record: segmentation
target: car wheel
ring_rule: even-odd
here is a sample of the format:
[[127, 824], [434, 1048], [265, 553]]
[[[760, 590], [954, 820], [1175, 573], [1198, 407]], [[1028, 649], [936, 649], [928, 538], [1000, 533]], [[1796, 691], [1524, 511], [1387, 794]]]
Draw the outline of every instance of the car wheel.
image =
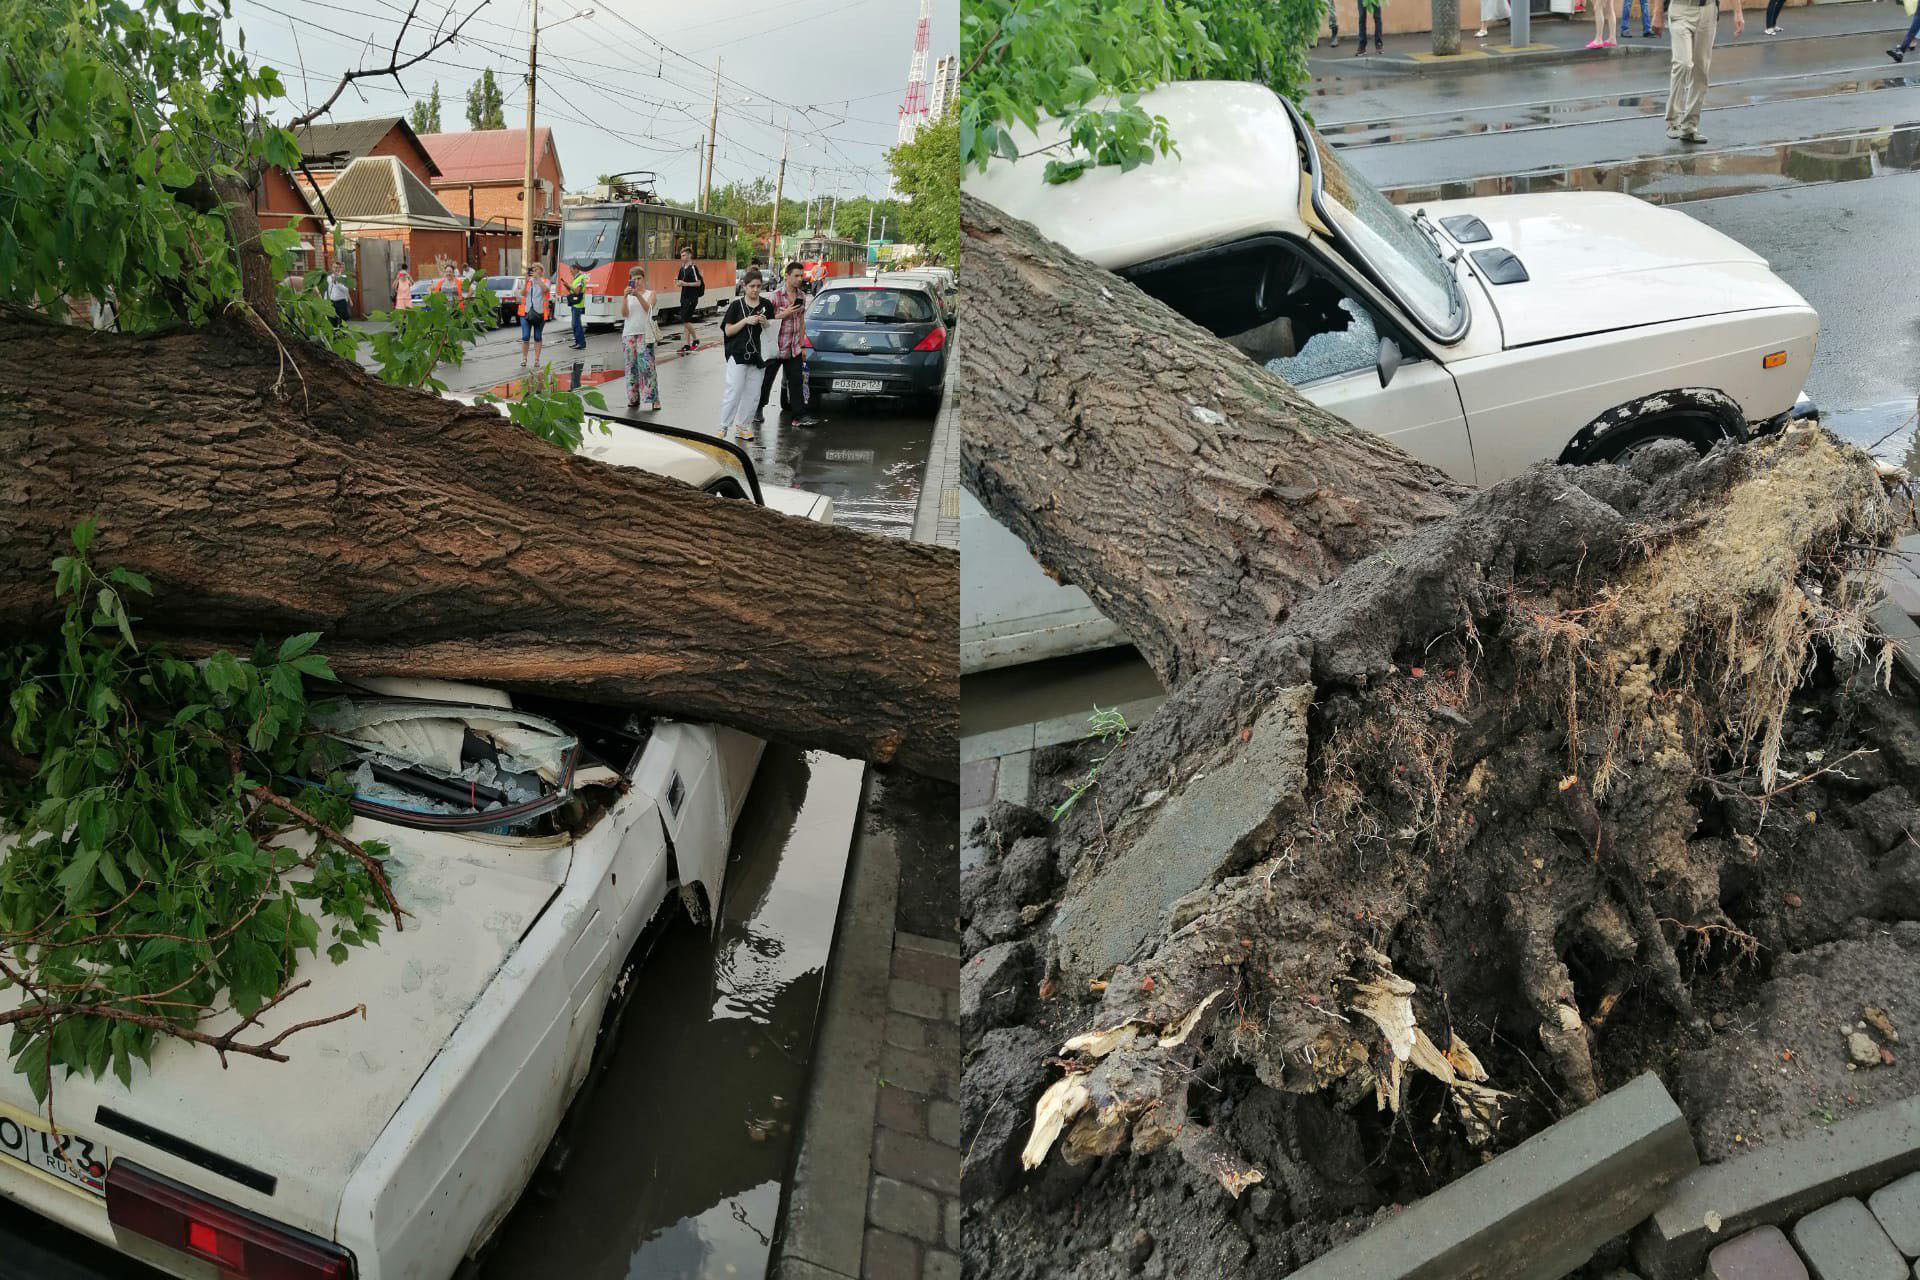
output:
[[1723, 421], [1704, 414], [1681, 414], [1664, 416], [1613, 430], [1594, 441], [1568, 460], [1578, 464], [1609, 462], [1625, 465], [1635, 455], [1662, 441], [1675, 440], [1688, 445], [1701, 455], [1707, 454], [1719, 441], [1736, 438]]

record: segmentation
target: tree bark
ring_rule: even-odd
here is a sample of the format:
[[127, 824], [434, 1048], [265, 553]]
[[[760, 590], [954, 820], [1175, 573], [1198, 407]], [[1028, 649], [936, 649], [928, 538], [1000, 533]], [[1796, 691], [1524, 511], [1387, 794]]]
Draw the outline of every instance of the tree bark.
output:
[[1203, 330], [1125, 282], [1084, 262], [993, 207], [963, 194], [963, 270], [970, 295], [988, 301], [969, 312], [969, 338], [958, 351], [963, 478], [988, 511], [1031, 547], [1041, 564], [1061, 580], [1084, 588], [1171, 686], [1218, 657], [1262, 638], [1302, 595], [1334, 578], [1344, 567], [1451, 511], [1465, 488], [1377, 436], [1353, 429]]
[[0, 310], [0, 636], [46, 630], [58, 616], [48, 565], [82, 518], [100, 522], [96, 562], [135, 569], [153, 582], [152, 599], [131, 602], [143, 633], [187, 648], [250, 646], [259, 637], [320, 630], [323, 651], [340, 673], [430, 676], [625, 704], [948, 778], [956, 776], [958, 559], [950, 550], [874, 537], [703, 494], [678, 482], [568, 456], [484, 410], [380, 383], [355, 365], [235, 319], [196, 331], [134, 337], [63, 328], [19, 309]]

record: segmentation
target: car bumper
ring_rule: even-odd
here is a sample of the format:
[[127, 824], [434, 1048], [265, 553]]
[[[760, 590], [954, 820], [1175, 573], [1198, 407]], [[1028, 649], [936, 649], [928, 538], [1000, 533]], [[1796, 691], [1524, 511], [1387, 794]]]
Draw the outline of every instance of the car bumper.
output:
[[[814, 350], [809, 353], [807, 363], [810, 389], [816, 394], [903, 396], [938, 394], [943, 388], [945, 372], [945, 351], [875, 355]], [[836, 385], [841, 380], [878, 382], [879, 390], [843, 390]]]
[[1756, 435], [1776, 434], [1795, 422], [1807, 421], [1818, 424], [1822, 416], [1817, 404], [1803, 392], [1797, 398], [1792, 408], [1771, 418], [1750, 424], [1750, 433]]

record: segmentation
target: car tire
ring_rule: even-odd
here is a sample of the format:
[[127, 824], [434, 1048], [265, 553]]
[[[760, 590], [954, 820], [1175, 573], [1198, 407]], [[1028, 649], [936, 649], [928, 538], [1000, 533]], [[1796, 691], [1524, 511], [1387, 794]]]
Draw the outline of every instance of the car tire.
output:
[[1611, 431], [1587, 445], [1566, 460], [1578, 465], [1604, 462], [1623, 463], [1635, 453], [1662, 440], [1677, 440], [1691, 447], [1702, 456], [1723, 440], [1740, 438], [1722, 421], [1704, 412], [1665, 415]]

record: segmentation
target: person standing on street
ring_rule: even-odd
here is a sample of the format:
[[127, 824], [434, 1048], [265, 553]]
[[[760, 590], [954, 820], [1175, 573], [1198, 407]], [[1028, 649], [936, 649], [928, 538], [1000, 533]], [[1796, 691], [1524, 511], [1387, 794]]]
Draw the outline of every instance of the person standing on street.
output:
[[770, 295], [774, 317], [779, 323], [775, 352], [767, 361], [759, 393], [756, 421], [764, 413], [777, 371], [782, 383], [782, 409], [799, 416], [792, 418], [795, 426], [811, 425], [812, 419], [806, 416], [806, 386], [802, 343], [807, 299], [802, 286], [804, 272], [799, 262], [789, 262], [785, 268], [783, 284]]
[[1785, 0], [1768, 0], [1765, 12], [1764, 33], [1770, 36], [1779, 34], [1781, 30], [1779, 23], [1780, 14], [1785, 4]]
[[764, 329], [774, 320], [774, 308], [761, 295], [762, 280], [759, 274], [750, 270], [745, 277], [742, 296], [731, 301], [723, 315], [722, 328], [725, 350], [725, 381], [720, 425], [724, 439], [731, 430], [742, 440], [753, 439], [752, 425], [757, 421], [756, 389], [762, 378]]
[[522, 283], [519, 313], [523, 368], [527, 366], [528, 346], [531, 338], [534, 368], [540, 366], [544, 324], [550, 319], [553, 307], [553, 289], [545, 278], [543, 265], [535, 261], [530, 267]]
[[1373, 16], [1374, 39], [1374, 47], [1376, 54], [1382, 50], [1383, 32], [1383, 9], [1382, 0], [1357, 0], [1357, 14], [1359, 37], [1355, 56], [1360, 56], [1366, 53], [1368, 20], [1369, 13]]
[[[1640, 0], [1641, 10], [1641, 34], [1643, 38], [1650, 38], [1653, 34], [1652, 17], [1655, 0]], [[1619, 26], [1619, 36], [1623, 39], [1631, 37], [1631, 19], [1633, 7], [1633, 0], [1620, 0], [1622, 5]]]
[[571, 314], [572, 337], [574, 349], [586, 349], [584, 319], [586, 300], [587, 279], [584, 273], [572, 268], [566, 284], [566, 295]]
[[680, 250], [680, 265], [676, 279], [680, 289], [680, 308], [679, 315], [683, 330], [683, 343], [678, 351], [684, 355], [699, 348], [693, 325], [694, 310], [705, 290], [704, 279], [694, 259], [692, 246], [683, 245]]
[[329, 276], [328, 297], [334, 309], [337, 328], [350, 318], [350, 308], [351, 292], [343, 269], [337, 267]]
[[457, 276], [454, 263], [450, 260], [443, 260], [440, 275], [430, 288], [430, 292], [449, 295], [453, 305], [457, 308], [465, 301], [465, 286]]
[[403, 261], [394, 279], [394, 310], [409, 310], [412, 306], [411, 292], [413, 281]]
[[654, 347], [659, 336], [653, 317], [654, 295], [644, 287], [644, 268], [634, 267], [629, 273], [622, 311], [622, 334], [628, 384], [628, 408], [656, 411], [662, 408]]
[[1480, 26], [1475, 38], [1486, 40], [1489, 36], [1489, 27], [1493, 22], [1509, 20], [1511, 15], [1508, 0], [1481, 0]]
[[1585, 46], [1590, 50], [1601, 50], [1618, 47], [1612, 33], [1613, 21], [1612, 0], [1590, 0], [1595, 23], [1595, 38]]
[[[1657, 33], [1664, 19], [1671, 27], [1670, 93], [1665, 116], [1667, 137], [1691, 144], [1703, 144], [1709, 140], [1699, 129], [1699, 122], [1707, 91], [1710, 65], [1718, 15], [1717, 0], [1665, 0], [1655, 14], [1653, 27]], [[1734, 30], [1736, 37], [1744, 32], [1744, 0], [1734, 0]]]

